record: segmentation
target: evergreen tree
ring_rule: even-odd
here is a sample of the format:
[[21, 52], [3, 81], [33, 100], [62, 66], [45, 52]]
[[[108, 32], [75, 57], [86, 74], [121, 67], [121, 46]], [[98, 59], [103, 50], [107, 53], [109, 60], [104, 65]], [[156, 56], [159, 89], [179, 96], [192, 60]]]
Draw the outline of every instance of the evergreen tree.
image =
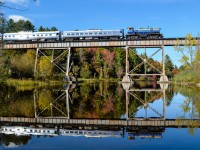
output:
[[165, 58], [165, 67], [166, 75], [170, 77], [172, 77], [173, 76], [172, 71], [174, 69], [174, 65], [170, 57], [168, 56], [170, 55], [166, 55]]

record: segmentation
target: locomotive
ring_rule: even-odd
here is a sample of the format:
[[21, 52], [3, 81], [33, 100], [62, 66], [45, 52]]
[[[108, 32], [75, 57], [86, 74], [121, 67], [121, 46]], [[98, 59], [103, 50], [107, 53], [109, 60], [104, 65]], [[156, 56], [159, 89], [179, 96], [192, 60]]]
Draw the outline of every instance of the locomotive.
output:
[[112, 30], [93, 29], [85, 30], [65, 31], [45, 31], [43, 32], [23, 31], [15, 33], [8, 33], [0, 34], [1, 40], [5, 41], [6, 42], [27, 41], [64, 41], [83, 40], [100, 40], [104, 39], [109, 40], [114, 40], [125, 39], [129, 40], [140, 39], [159, 39], [163, 38], [163, 36], [160, 31], [162, 29], [158, 28], [145, 28], [135, 29], [131, 27], [130, 27], [127, 32], [125, 36], [124, 31], [124, 29]]
[[163, 36], [160, 31], [162, 29], [158, 28], [144, 28], [134, 29], [133, 27], [129, 27], [128, 30], [127, 34], [126, 35], [126, 39], [130, 39], [128, 40], [133, 39], [154, 39], [163, 38]]

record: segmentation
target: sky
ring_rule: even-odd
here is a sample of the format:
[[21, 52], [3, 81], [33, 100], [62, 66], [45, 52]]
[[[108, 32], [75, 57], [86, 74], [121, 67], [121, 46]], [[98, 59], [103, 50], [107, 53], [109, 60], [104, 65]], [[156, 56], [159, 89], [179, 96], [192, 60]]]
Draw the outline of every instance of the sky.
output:
[[[62, 31], [67, 30], [73, 30], [80, 29], [78, 30], [95, 29], [125, 29], [126, 32], [127, 27], [133, 27], [137, 28], [148, 27], [157, 27], [161, 28], [161, 31], [166, 38], [171, 37], [177, 38], [180, 37], [185, 37], [186, 34], [190, 33], [194, 36], [198, 36], [200, 32], [200, 22], [199, 18], [200, 10], [200, 0], [2, 0], [7, 4], [5, 6], [17, 8], [15, 9], [2, 8], [4, 13], [7, 18], [11, 18], [17, 21], [17, 20], [21, 19], [30, 20], [34, 25], [37, 30], [41, 25], [44, 27], [50, 27], [54, 26]], [[172, 59], [178, 63], [178, 57], [180, 54], [171, 53], [173, 48], [166, 48], [166, 53], [169, 54]], [[21, 9], [21, 11], [17, 10], [16, 9]]]

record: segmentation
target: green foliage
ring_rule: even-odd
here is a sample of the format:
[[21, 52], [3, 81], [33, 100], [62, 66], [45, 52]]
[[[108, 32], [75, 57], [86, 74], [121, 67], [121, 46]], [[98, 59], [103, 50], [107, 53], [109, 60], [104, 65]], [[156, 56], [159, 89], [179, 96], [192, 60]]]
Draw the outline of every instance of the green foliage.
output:
[[31, 50], [28, 50], [27, 52], [21, 55], [18, 55], [20, 54], [14, 56], [11, 60], [12, 67], [16, 74], [18, 74], [18, 77], [22, 78], [23, 77], [33, 77], [33, 73], [35, 58], [35, 51]]
[[53, 72], [53, 66], [50, 60], [51, 60], [51, 57], [46, 58], [48, 57], [44, 56], [42, 56], [39, 61], [39, 66], [38, 64], [39, 68], [39, 76], [43, 78], [44, 79], [48, 79], [52, 76]]
[[193, 38], [191, 33], [190, 33], [186, 35], [186, 38], [184, 46], [180, 46], [180, 42], [177, 38], [177, 43], [174, 47], [175, 50], [179, 52], [181, 52], [182, 56], [180, 60], [180, 62], [184, 65], [186, 70], [193, 70], [194, 68], [194, 60], [196, 52], [195, 53], [196, 49], [195, 46], [197, 41], [195, 41], [197, 40]]
[[43, 111], [45, 109], [50, 110], [51, 103], [53, 99], [51, 93], [51, 91], [47, 90], [43, 90], [43, 91], [39, 93], [38, 102], [38, 106], [41, 111]]
[[21, 20], [17, 21], [19, 22], [14, 22], [14, 20], [10, 19], [10, 21], [9, 19], [5, 28], [6, 31], [4, 32], [12, 32], [27, 31], [34, 31], [35, 29], [34, 30], [35, 26], [28, 20], [27, 21]]
[[166, 74], [168, 77], [172, 77], [173, 75], [172, 70], [174, 69], [174, 65], [170, 57], [168, 56], [170, 55], [166, 55], [165, 58], [165, 68]]
[[40, 32], [45, 31], [57, 31], [59, 30], [55, 27], [47, 28], [49, 27], [43, 28], [45, 27], [40, 26], [38, 30], [38, 31], [42, 31]]
[[89, 66], [90, 65], [86, 64], [81, 68], [80, 75], [82, 78], [90, 78], [91, 76], [91, 72], [89, 68]]

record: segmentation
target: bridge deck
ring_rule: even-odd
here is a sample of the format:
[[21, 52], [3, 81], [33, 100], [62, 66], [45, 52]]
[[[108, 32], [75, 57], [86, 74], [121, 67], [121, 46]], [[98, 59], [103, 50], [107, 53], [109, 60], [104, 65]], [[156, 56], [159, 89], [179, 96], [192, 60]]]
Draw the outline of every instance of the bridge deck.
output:
[[[152, 40], [153, 39], [145, 40], [131, 40], [133, 41], [128, 40], [104, 41], [64, 41], [46, 42], [39, 42], [13, 43], [5, 43], [3, 48], [1, 48], [5, 50], [8, 49], [37, 49], [35, 48], [45, 49], [49, 48], [56, 49], [61, 49], [70, 47], [75, 48], [95, 47], [123, 47], [128, 46], [137, 48], [142, 47], [152, 47], [171, 46], [175, 46], [177, 43], [177, 38], [168, 38], [164, 39], [160, 39]], [[179, 38], [179, 45], [184, 45], [186, 41], [185, 38]], [[199, 44], [200, 42], [200, 38], [196, 38], [198, 42]]]
[[52, 124], [63, 125], [61, 124], [68, 125], [92, 125], [99, 126], [97, 125], [108, 126], [153, 126], [172, 127], [189, 126], [193, 124], [200, 125], [200, 120], [165, 120], [161, 118], [162, 119], [138, 119], [120, 120], [108, 120], [90, 119], [76, 119], [58, 118], [32, 118], [14, 117], [0, 117], [0, 123], [6, 122], [13, 123], [27, 123], [32, 124], [30, 123], [45, 124]]

